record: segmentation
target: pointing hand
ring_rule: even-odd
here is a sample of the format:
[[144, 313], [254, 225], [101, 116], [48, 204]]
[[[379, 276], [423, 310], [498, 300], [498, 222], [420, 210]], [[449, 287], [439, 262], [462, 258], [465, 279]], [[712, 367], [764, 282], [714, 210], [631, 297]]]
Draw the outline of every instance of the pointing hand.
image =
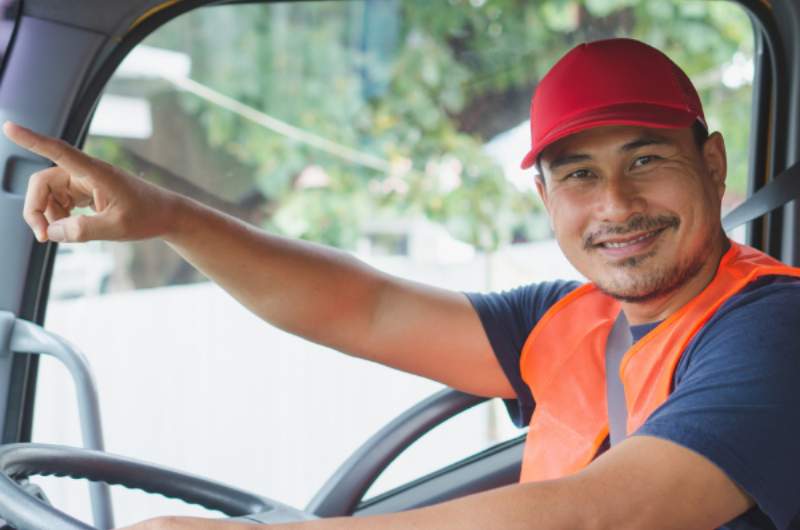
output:
[[[94, 240], [135, 240], [160, 236], [168, 232], [172, 224], [173, 208], [178, 196], [100, 160], [91, 157], [61, 140], [39, 134], [11, 122], [3, 124], [3, 132], [14, 143], [53, 162], [55, 166], [34, 173], [30, 178], [24, 205], [23, 215], [38, 241], [79, 242]], [[90, 207], [96, 215], [70, 215], [74, 207]]]

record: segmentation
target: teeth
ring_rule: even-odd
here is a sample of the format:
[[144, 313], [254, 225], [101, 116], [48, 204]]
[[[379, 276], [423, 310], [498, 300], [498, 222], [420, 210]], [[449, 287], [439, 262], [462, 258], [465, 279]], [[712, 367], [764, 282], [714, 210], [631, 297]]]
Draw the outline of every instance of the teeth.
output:
[[644, 240], [651, 236], [656, 232], [651, 232], [634, 239], [622, 242], [606, 242], [601, 245], [607, 248], [623, 248], [634, 244]]

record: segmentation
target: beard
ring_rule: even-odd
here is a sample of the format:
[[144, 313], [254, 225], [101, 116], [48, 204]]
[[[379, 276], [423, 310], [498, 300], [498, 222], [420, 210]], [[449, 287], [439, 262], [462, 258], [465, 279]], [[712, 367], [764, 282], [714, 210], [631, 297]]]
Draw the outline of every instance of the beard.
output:
[[[595, 285], [605, 294], [619, 301], [627, 303], [641, 303], [664, 297], [675, 291], [700, 272], [712, 253], [713, 246], [709, 238], [709, 243], [700, 247], [698, 252], [678, 262], [650, 266], [646, 263], [657, 254], [657, 248], [646, 254], [625, 259], [615, 264], [616, 270], [612, 278], [594, 281]], [[681, 221], [676, 217], [667, 215], [652, 217], [639, 216], [633, 218], [623, 225], [609, 226], [588, 235], [585, 239], [584, 249], [589, 250], [597, 249], [594, 243], [599, 237], [610, 234], [622, 235], [644, 231], [663, 230], [677, 230]]]
[[[630, 303], [642, 303], [664, 297], [675, 291], [699, 273], [709, 257], [707, 253], [702, 253], [676, 264], [660, 266], [650, 271], [638, 271], [632, 270], [622, 278], [595, 282], [596, 286], [605, 294], [621, 302]], [[654, 254], [650, 253], [638, 258], [632, 258], [621, 263], [620, 267], [626, 269], [636, 269], [647, 258]]]

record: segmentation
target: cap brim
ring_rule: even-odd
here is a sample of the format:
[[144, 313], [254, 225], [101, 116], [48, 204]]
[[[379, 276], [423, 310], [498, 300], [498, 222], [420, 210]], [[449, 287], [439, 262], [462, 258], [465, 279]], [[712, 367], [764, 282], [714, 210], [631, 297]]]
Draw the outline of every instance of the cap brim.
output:
[[656, 128], [668, 128], [673, 129], [690, 127], [695, 121], [703, 118], [695, 113], [686, 110], [649, 104], [626, 104], [610, 107], [605, 107], [584, 113], [569, 120], [550, 131], [527, 153], [521, 164], [522, 169], [527, 169], [534, 165], [539, 155], [548, 147], [557, 141], [577, 133], [596, 127], [616, 125], [625, 125]]

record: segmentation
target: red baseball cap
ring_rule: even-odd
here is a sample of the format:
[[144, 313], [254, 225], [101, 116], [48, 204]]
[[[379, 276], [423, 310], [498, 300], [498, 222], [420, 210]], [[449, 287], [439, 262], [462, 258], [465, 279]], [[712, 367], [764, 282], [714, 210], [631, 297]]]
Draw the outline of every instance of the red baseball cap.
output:
[[686, 74], [662, 52], [646, 44], [632, 39], [618, 38], [581, 44], [574, 48], [558, 61], [540, 81], [533, 95], [531, 107], [531, 149], [521, 163], [523, 170], [531, 167], [545, 148], [557, 140], [590, 128], [607, 125], [630, 125], [660, 128], [685, 128], [697, 121], [707, 128], [699, 96]]

